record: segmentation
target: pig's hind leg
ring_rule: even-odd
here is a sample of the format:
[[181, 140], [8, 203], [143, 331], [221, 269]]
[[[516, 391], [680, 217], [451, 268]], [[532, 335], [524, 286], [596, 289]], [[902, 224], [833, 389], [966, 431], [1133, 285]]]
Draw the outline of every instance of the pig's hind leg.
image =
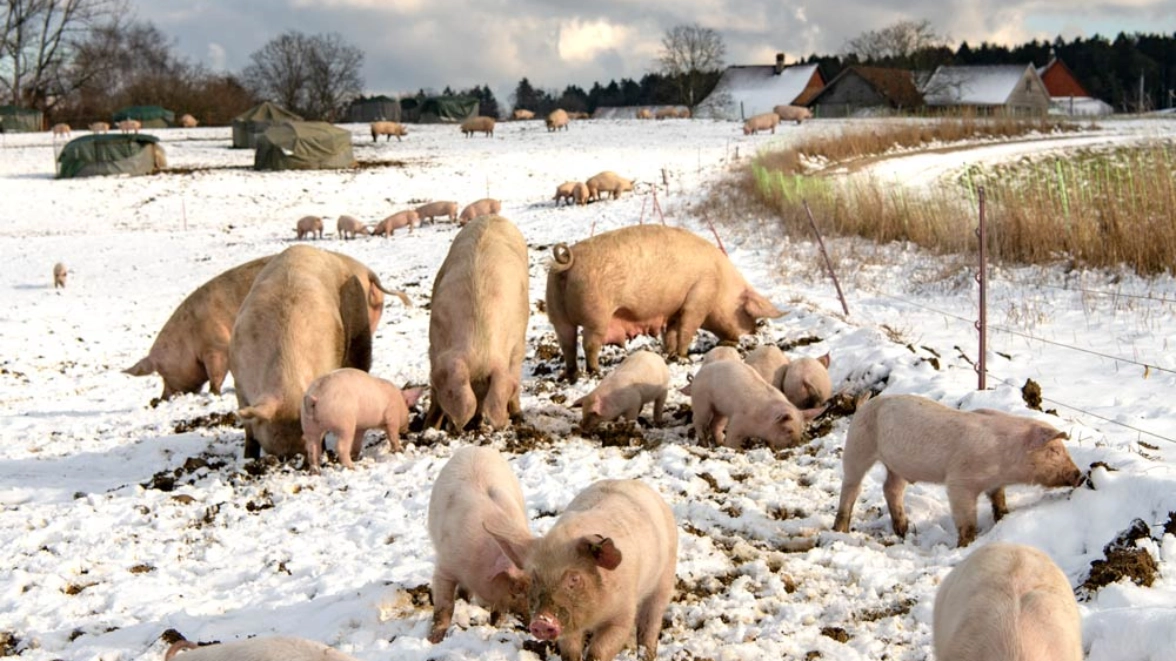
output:
[[440, 642], [444, 639], [451, 622], [455, 607], [455, 592], [458, 586], [457, 581], [439, 569], [434, 571], [431, 589], [431, 597], [434, 607], [431, 630], [428, 638], [430, 642], [435, 644]]

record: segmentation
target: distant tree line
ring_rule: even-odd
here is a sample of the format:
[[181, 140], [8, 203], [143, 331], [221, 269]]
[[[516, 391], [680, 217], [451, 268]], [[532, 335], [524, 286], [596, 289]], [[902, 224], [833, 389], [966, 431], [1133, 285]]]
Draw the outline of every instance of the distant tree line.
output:
[[[693, 106], [683, 96], [683, 83], [676, 77], [655, 73], [647, 73], [637, 80], [626, 78], [610, 80], [606, 85], [596, 82], [587, 91], [576, 85], [569, 85], [562, 90], [537, 90], [526, 77], [520, 81], [512, 95], [512, 109], [533, 110], [539, 117], [557, 108], [590, 113], [601, 107], [628, 106], [677, 105]], [[696, 101], [704, 99], [715, 87], [721, 75], [721, 71], [701, 72], [695, 91]]]

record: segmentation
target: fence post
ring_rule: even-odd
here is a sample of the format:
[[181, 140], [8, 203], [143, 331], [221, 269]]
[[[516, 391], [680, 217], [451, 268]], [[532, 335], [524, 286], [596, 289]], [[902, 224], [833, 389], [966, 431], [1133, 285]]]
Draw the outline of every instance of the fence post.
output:
[[818, 229], [814, 218], [806, 199], [802, 203], [816, 237], [827, 268], [832, 279], [844, 313], [848, 318], [849, 312], [847, 304], [834, 269], [824, 244], [822, 236]]
[[979, 285], [979, 318], [975, 325], [979, 335], [979, 353], [975, 368], [978, 374], [978, 390], [986, 390], [987, 316], [987, 242], [986, 219], [986, 201], [985, 188], [981, 185], [978, 189], [979, 213], [979, 222], [976, 233], [979, 243], [979, 263], [976, 278]]

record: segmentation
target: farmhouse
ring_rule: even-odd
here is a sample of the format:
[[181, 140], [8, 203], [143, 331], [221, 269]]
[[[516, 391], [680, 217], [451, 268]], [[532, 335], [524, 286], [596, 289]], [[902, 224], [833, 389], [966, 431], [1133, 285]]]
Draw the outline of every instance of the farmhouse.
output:
[[698, 105], [694, 113], [695, 117], [734, 120], [742, 120], [757, 114], [770, 112], [775, 105], [804, 105], [824, 87], [824, 80], [815, 64], [784, 66], [784, 53], [778, 53], [775, 65], [733, 65], [725, 70], [712, 93]]
[[862, 66], [853, 66], [844, 70], [809, 101], [809, 106], [817, 117], [883, 116], [913, 110], [923, 107], [923, 97], [917, 88], [911, 71], [896, 69]]
[[941, 110], [972, 111], [981, 114], [1043, 115], [1048, 112], [1050, 104], [1049, 94], [1033, 65], [1014, 65], [939, 66], [922, 89], [926, 106]]
[[1070, 68], [1054, 56], [1046, 65], [1036, 69], [1050, 95], [1050, 113], [1062, 115], [1108, 115], [1113, 113], [1113, 109], [1108, 103], [1093, 97], [1077, 79]]

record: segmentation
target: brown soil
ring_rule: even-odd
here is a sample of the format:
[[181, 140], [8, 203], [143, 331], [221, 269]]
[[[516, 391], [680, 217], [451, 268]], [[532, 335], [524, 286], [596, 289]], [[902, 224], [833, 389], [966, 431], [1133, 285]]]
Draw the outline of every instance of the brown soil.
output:
[[217, 427], [240, 427], [235, 413], [230, 412], [218, 413], [217, 411], [209, 414], [186, 420], [179, 421], [174, 424], [173, 429], [175, 434], [187, 433], [199, 429], [211, 429]]
[[1104, 548], [1105, 559], [1094, 560], [1091, 564], [1090, 574], [1081, 586], [1088, 596], [1105, 586], [1117, 582], [1126, 577], [1139, 586], [1148, 587], [1152, 585], [1159, 571], [1155, 560], [1147, 550], [1135, 546], [1135, 539], [1151, 536], [1148, 524], [1137, 518], [1127, 529], [1122, 532]]

